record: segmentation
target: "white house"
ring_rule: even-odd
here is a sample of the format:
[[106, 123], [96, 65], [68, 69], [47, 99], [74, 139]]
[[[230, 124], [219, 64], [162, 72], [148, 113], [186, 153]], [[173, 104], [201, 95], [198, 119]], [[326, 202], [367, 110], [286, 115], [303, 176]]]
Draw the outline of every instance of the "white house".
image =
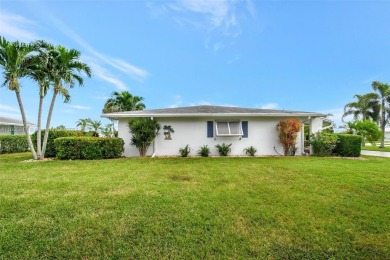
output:
[[320, 113], [292, 111], [215, 106], [192, 106], [190, 107], [184, 107], [122, 112], [103, 114], [102, 116], [107, 118], [119, 120], [118, 132], [118, 136], [124, 140], [125, 144], [124, 156], [139, 156], [138, 150], [130, 144], [131, 135], [128, 126], [128, 120], [132, 118], [147, 117], [156, 119], [160, 123], [161, 127], [170, 126], [175, 132], [171, 134], [171, 138], [166, 138], [162, 128], [159, 135], [155, 140], [153, 146], [149, 148], [148, 155], [162, 156], [171, 155], [179, 155], [179, 149], [184, 147], [188, 144], [192, 150], [190, 155], [196, 155], [196, 151], [203, 145], [208, 145], [211, 151], [211, 155], [218, 155], [215, 145], [224, 143], [228, 144], [232, 143], [231, 150], [231, 155], [245, 155], [244, 149], [250, 146], [254, 146], [257, 150], [257, 155], [275, 155], [284, 153], [279, 141], [276, 126], [280, 120], [291, 118], [296, 118], [302, 122], [302, 130], [297, 141], [297, 154], [303, 154], [304, 142], [303, 124], [310, 124], [310, 132], [314, 133], [322, 129], [322, 123], [325, 115]]
[[[25, 133], [23, 123], [21, 120], [18, 120], [4, 117], [0, 117], [0, 135], [20, 135]], [[30, 127], [34, 125], [34, 124], [27, 122], [28, 126]]]

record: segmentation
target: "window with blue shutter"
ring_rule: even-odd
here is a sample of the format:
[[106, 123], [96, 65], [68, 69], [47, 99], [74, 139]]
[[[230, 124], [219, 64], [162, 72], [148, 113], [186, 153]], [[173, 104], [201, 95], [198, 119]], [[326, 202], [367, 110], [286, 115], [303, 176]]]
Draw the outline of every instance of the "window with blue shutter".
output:
[[207, 137], [209, 138], [213, 138], [214, 134], [214, 130], [213, 123], [215, 122], [211, 121], [207, 121]]
[[241, 137], [245, 138], [248, 138], [248, 121], [243, 121], [241, 122], [242, 124], [243, 136]]

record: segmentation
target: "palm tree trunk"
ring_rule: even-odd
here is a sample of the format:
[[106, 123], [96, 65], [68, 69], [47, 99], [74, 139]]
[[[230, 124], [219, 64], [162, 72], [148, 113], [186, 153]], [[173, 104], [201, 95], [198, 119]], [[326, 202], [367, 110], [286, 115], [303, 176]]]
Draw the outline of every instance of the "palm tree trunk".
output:
[[41, 133], [41, 119], [43, 100], [43, 88], [41, 85], [40, 93], [39, 108], [38, 113], [38, 117], [37, 128], [38, 126], [37, 133], [37, 153], [38, 159], [42, 159], [42, 150]]
[[33, 145], [32, 142], [31, 137], [29, 133], [29, 127], [27, 124], [27, 122], [24, 109], [20, 95], [20, 94], [19, 90], [16, 89], [15, 91], [17, 100], [20, 108], [24, 129], [28, 143], [29, 148], [32, 153], [33, 159], [35, 160], [37, 159], [37, 155]]
[[45, 154], [46, 148], [49, 132], [50, 125], [52, 114], [54, 107], [55, 102], [57, 94], [58, 94], [58, 90], [54, 89], [54, 91], [51, 103], [49, 110], [47, 119], [45, 133], [42, 148], [42, 158], [44, 158]]
[[379, 147], [379, 148], [383, 148], [385, 147], [384, 144], [384, 138], [385, 130], [386, 120], [385, 115], [386, 117], [385, 105], [385, 101], [386, 100], [382, 99], [381, 117], [381, 133], [382, 131], [381, 143]]

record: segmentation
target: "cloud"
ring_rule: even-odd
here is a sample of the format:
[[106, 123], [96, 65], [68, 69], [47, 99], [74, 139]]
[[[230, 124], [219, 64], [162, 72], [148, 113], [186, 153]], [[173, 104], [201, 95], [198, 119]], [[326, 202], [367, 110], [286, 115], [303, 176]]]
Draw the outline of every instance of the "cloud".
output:
[[39, 38], [30, 28], [35, 25], [35, 22], [28, 19], [22, 16], [16, 15], [9, 12], [5, 10], [0, 10], [0, 35], [5, 36], [21, 41], [27, 41], [27, 42], [35, 40]]
[[174, 103], [170, 106], [168, 107], [173, 108], [180, 106], [183, 102], [183, 100], [181, 96], [180, 95], [176, 95], [175, 97], [174, 95]]
[[59, 30], [77, 43], [93, 56], [103, 62], [123, 72], [128, 75], [134, 79], [139, 81], [143, 81], [148, 75], [147, 71], [137, 67], [122, 60], [117, 58], [113, 58], [108, 56], [101, 53], [96, 50], [76, 33], [64, 23], [52, 15], [47, 15], [53, 22]]
[[[329, 119], [333, 121], [337, 128], [338, 127], [342, 126], [345, 124], [342, 120], [342, 117], [344, 113], [344, 109], [342, 108], [330, 108], [332, 109], [327, 109], [320, 111], [320, 113], [329, 114], [333, 115], [332, 116], [328, 116]], [[352, 119], [352, 115], [351, 117], [347, 117], [346, 116], [345, 121], [350, 121], [348, 120]]]
[[20, 119], [22, 118], [20, 114], [11, 113], [7, 112], [4, 112], [0, 111], [0, 117], [4, 117], [16, 119], [22, 120]]
[[84, 110], [89, 110], [93, 108], [89, 107], [80, 105], [70, 105], [68, 106], [75, 109]]
[[276, 103], [268, 103], [261, 105], [260, 108], [263, 109], [278, 109], [279, 107], [280, 106]]
[[4, 105], [0, 104], [0, 110], [8, 111], [13, 112], [18, 112], [20, 111], [19, 108], [14, 107], [6, 105]]
[[95, 63], [91, 62], [88, 63], [93, 71], [94, 75], [95, 76], [100, 79], [114, 85], [117, 89], [124, 91], [124, 90], [128, 90], [124, 83], [120, 80], [111, 75], [106, 69]]

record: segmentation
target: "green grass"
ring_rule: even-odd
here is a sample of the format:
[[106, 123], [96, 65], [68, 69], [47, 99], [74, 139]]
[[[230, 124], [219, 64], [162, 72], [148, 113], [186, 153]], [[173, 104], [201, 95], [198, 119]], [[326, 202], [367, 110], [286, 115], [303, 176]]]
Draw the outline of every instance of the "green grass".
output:
[[29, 158], [28, 154], [0, 155], [0, 258], [9, 259], [66, 258], [220, 258], [245, 259], [249, 258], [294, 259], [386, 259], [390, 254], [390, 169], [390, 159], [368, 157], [364, 160], [306, 157], [285, 158], [281, 157], [253, 158], [139, 158], [93, 161], [55, 161], [24, 163], [19, 161]]
[[386, 146], [383, 148], [379, 148], [379, 146], [373, 147], [375, 146], [366, 146], [368, 145], [364, 146], [363, 145], [362, 150], [374, 151], [389, 152], [390, 152], [390, 146]]

